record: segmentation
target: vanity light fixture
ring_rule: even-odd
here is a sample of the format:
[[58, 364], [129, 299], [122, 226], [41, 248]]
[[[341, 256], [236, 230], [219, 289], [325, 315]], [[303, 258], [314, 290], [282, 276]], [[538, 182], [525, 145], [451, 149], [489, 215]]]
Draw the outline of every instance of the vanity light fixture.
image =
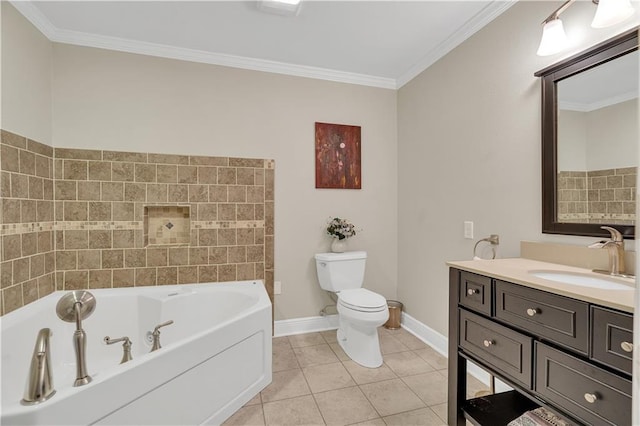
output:
[[295, 16], [299, 13], [302, 1], [303, 0], [257, 0], [257, 6], [258, 10], [269, 13], [287, 16]]
[[[560, 52], [569, 46], [569, 41], [564, 30], [562, 22], [558, 16], [577, 0], [568, 0], [557, 9], [543, 21], [543, 35], [537, 53], [540, 56], [548, 56]], [[624, 21], [633, 15], [635, 11], [629, 0], [592, 0], [593, 3], [597, 5], [596, 13], [591, 25], [594, 28], [603, 28], [615, 25]]]

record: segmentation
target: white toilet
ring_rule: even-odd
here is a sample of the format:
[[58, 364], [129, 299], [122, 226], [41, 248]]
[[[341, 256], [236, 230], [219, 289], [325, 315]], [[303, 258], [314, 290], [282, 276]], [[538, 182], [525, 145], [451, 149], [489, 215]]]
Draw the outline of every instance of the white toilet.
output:
[[318, 278], [321, 286], [324, 290], [336, 293], [338, 297], [337, 308], [339, 315], [339, 328], [337, 332], [337, 339], [344, 352], [355, 362], [365, 367], [374, 368], [381, 366], [383, 361], [378, 337], [377, 328], [386, 322], [389, 316], [386, 300], [383, 296], [361, 287], [363, 283], [367, 253], [363, 251], [354, 251], [341, 253], [321, 253], [315, 255]]

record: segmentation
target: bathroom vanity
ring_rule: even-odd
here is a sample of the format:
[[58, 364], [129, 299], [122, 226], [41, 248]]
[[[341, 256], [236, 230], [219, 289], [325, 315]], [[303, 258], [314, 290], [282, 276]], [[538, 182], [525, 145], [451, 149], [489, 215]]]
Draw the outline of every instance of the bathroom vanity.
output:
[[[634, 292], [633, 280], [616, 280], [578, 268], [525, 259], [500, 259], [491, 261], [450, 262], [449, 367], [448, 425], [465, 425], [465, 419], [476, 425], [505, 425], [525, 412], [542, 406], [575, 424], [606, 425], [631, 425], [632, 357], [633, 346], [632, 333]], [[466, 383], [467, 361], [471, 361], [509, 385], [514, 390], [466, 400]]]

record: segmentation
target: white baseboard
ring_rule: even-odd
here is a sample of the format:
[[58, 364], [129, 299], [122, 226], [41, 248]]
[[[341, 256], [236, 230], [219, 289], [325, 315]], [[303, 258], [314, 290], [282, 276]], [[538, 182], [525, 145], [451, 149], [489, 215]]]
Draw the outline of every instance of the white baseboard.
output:
[[292, 335], [337, 329], [339, 324], [338, 315], [331, 315], [311, 317], [307, 317], [275, 321], [274, 324], [274, 337], [278, 337]]
[[[338, 315], [333, 315], [299, 318], [285, 320], [274, 321], [274, 337], [277, 337], [300, 334], [337, 329], [339, 324]], [[405, 312], [402, 312], [401, 321], [401, 326], [416, 337], [430, 346], [444, 357], [448, 357], [448, 338], [417, 320]], [[490, 379], [490, 375], [484, 370], [473, 363], [468, 362], [468, 372], [482, 382], [489, 385]], [[496, 380], [496, 389], [501, 391], [511, 389], [498, 380]]]

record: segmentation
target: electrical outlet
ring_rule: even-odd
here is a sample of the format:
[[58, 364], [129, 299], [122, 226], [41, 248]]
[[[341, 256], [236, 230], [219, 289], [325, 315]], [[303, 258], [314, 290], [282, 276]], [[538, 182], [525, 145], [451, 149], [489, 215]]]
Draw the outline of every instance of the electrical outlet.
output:
[[282, 285], [281, 281], [275, 281], [274, 284], [274, 294], [277, 295], [281, 294], [282, 289]]
[[471, 221], [465, 221], [464, 224], [464, 238], [467, 239], [472, 239], [474, 238], [473, 233], [474, 235], [474, 223]]

